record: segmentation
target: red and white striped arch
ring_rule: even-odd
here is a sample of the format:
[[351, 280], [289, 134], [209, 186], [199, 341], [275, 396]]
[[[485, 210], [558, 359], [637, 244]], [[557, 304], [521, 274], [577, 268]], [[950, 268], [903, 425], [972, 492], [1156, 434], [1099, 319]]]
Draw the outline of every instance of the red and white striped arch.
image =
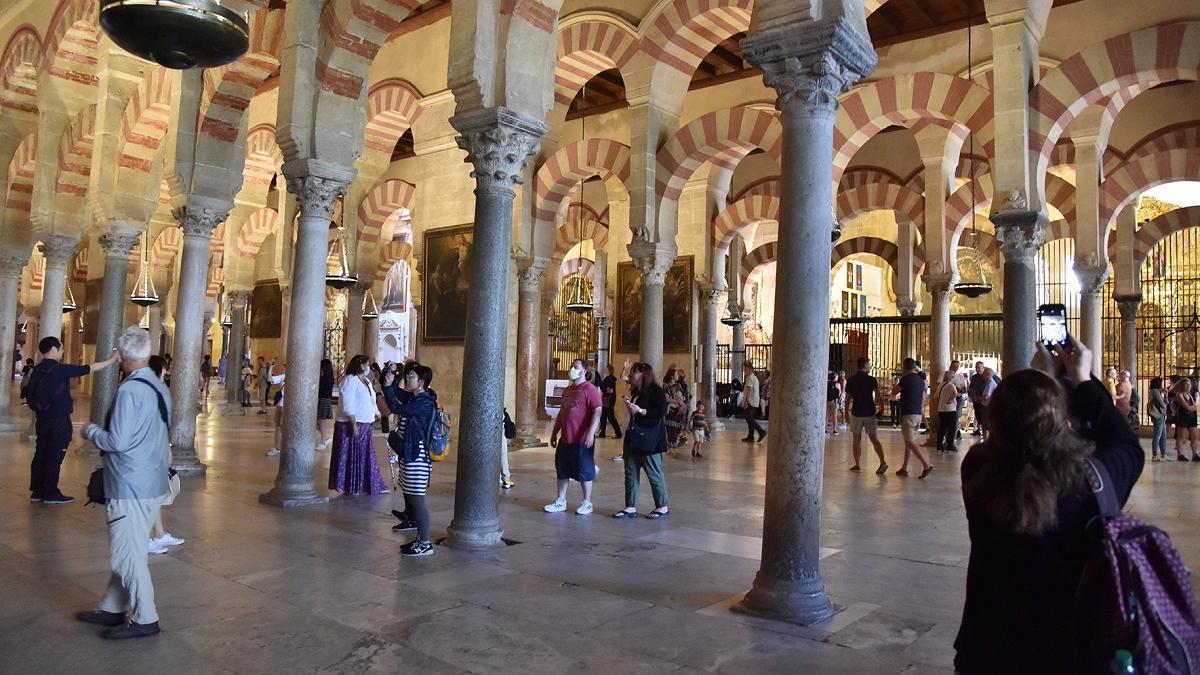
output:
[[571, 204], [568, 208], [565, 220], [555, 232], [555, 247], [552, 259], [562, 259], [575, 245], [587, 240], [591, 240], [595, 248], [602, 251], [607, 249], [609, 238], [609, 231], [608, 224], [601, 221], [595, 211], [586, 205]]
[[1061, 239], [1074, 239], [1074, 233], [1072, 227], [1072, 223], [1061, 219], [1050, 222], [1047, 227], [1044, 238], [1045, 243]]
[[166, 227], [159, 231], [150, 247], [149, 256], [152, 265], [160, 267], [168, 267], [181, 249], [183, 238], [182, 230], [178, 227]]
[[1113, 37], [1073, 55], [1045, 75], [1030, 94], [1030, 106], [1033, 112], [1030, 131], [1030, 148], [1036, 158], [1035, 177], [1044, 176], [1056, 144], [1070, 123], [1089, 106], [1098, 103], [1125, 88], [1181, 80], [1195, 80], [1200, 78], [1200, 21], [1185, 21], [1156, 26]]
[[17, 28], [12, 34], [0, 55], [0, 107], [14, 113], [22, 113], [33, 114], [37, 112], [37, 67], [40, 58], [42, 45], [38, 32], [33, 26], [26, 24]]
[[98, 82], [96, 71], [97, 60], [96, 47], [99, 38], [98, 13], [98, 3], [91, 0], [60, 0], [52, 18], [43, 45], [39, 73], [45, 73], [61, 80], [92, 86]]
[[206, 291], [206, 298], [211, 299], [216, 297], [225, 281], [225, 272], [223, 267], [217, 263], [215, 257], [209, 267], [209, 282]]
[[729, 200], [730, 204], [749, 196], [761, 195], [770, 196], [778, 198], [780, 195], [780, 178], [777, 174], [759, 179], [751, 183], [742, 189], [733, 199]]
[[1100, 200], [1100, 223], [1106, 229], [1121, 210], [1144, 191], [1161, 184], [1175, 181], [1200, 180], [1200, 152], [1184, 149], [1176, 149], [1152, 155], [1146, 155], [1125, 163], [1106, 177], [1101, 185]]
[[77, 282], [86, 282], [88, 278], [88, 267], [89, 261], [88, 246], [83, 245], [75, 257], [73, 263], [73, 273], [71, 279]]
[[58, 157], [58, 174], [55, 186], [56, 211], [77, 216], [82, 215], [89, 186], [94, 137], [96, 105], [92, 104], [80, 110], [61, 139]]
[[5, 206], [9, 214], [8, 225], [19, 224], [27, 227], [29, 223], [38, 140], [36, 133], [31, 133], [24, 138], [18, 146], [10, 162], [8, 170], [9, 181], [5, 193]]
[[1046, 201], [1062, 214], [1062, 219], [1071, 224], [1076, 223], [1076, 189], [1074, 185], [1062, 178], [1053, 174], [1048, 174], [1046, 184]]
[[638, 40], [635, 29], [629, 24], [615, 15], [597, 12], [581, 12], [560, 20], [555, 73], [555, 104], [564, 107], [569, 106], [584, 84], [597, 74], [610, 69], [622, 69], [638, 51]]
[[[863, 165], [848, 168], [843, 174], [838, 185], [838, 191], [843, 192], [857, 187], [881, 184], [892, 184], [906, 188], [906, 180], [889, 170], [881, 167]], [[914, 188], [918, 193], [924, 190]], [[921, 172], [919, 168], [917, 172], [919, 176]]]
[[[126, 106], [122, 121], [121, 136], [118, 140], [118, 166], [123, 180], [126, 176], [143, 177], [148, 176], [162, 141], [168, 134], [173, 79], [164, 68], [155, 66], [147, 69], [146, 74], [132, 94]], [[131, 184], [121, 180], [121, 189], [130, 189]]]
[[[831, 259], [831, 268], [850, 256], [862, 254], [875, 256], [884, 262], [896, 273], [899, 267], [899, 249], [895, 244], [883, 238], [865, 236], [852, 238], [838, 243], [832, 250]], [[777, 261], [778, 257], [777, 241], [765, 243], [748, 252], [743, 259], [741, 267], [742, 279], [748, 279], [753, 272], [762, 266]], [[923, 248], [918, 247], [914, 250], [913, 263], [913, 270], [916, 274], [924, 264]]]
[[252, 258], [258, 255], [266, 238], [277, 231], [280, 220], [278, 212], [274, 209], [265, 206], [253, 212], [244, 222], [238, 233], [235, 248], [237, 255], [243, 258]]
[[404, 260], [411, 263], [411, 256], [413, 248], [411, 242], [397, 241], [388, 241], [380, 250], [379, 264], [376, 269], [375, 278], [377, 282], [385, 279], [388, 272], [396, 261]]
[[751, 224], [764, 220], [779, 220], [779, 197], [767, 194], [751, 194], [742, 197], [728, 206], [714, 219], [713, 246], [718, 251], [728, 250], [734, 236]]
[[741, 268], [741, 277], [744, 283], [748, 280], [750, 276], [755, 270], [764, 265], [777, 261], [778, 255], [777, 251], [778, 247], [778, 241], [771, 241], [762, 244], [755, 248], [746, 252], [742, 259]]
[[970, 233], [966, 233], [962, 235], [956, 245], [956, 253], [958, 248], [966, 248], [976, 251], [985, 259], [992, 262], [998, 269], [1002, 263], [999, 245], [993, 234], [985, 231], [974, 230]]
[[561, 280], [571, 274], [578, 273], [584, 276], [590, 276], [595, 266], [595, 262], [587, 258], [575, 257], [563, 260], [558, 269], [558, 280]]
[[247, 134], [245, 155], [244, 186], [251, 186], [264, 197], [274, 176], [281, 171], [283, 159], [276, 140], [276, 131], [274, 126], [268, 123], [255, 125]]
[[727, 38], [749, 29], [753, 0], [663, 0], [656, 5], [640, 24], [644, 30], [640, 39], [640, 47], [648, 56], [678, 74], [690, 79], [700, 62], [714, 47]]
[[1200, 227], [1200, 206], [1191, 206], [1170, 211], [1160, 215], [1144, 224], [1135, 234], [1134, 253], [1135, 268], [1140, 270], [1149, 254], [1156, 245], [1168, 237], [1185, 229], [1195, 227]]
[[944, 73], [920, 72], [884, 78], [854, 89], [842, 98], [834, 128], [834, 183], [840, 182], [841, 175], [855, 154], [868, 140], [888, 126], [899, 125], [910, 127], [922, 120], [952, 123], [954, 132], [964, 140], [970, 131], [975, 131], [977, 146], [987, 155], [991, 155], [993, 106], [990, 92], [972, 81]]
[[423, 110], [420, 106], [421, 94], [413, 85], [399, 78], [392, 78], [377, 83], [370, 88], [367, 99], [366, 120], [364, 135], [364, 151], [383, 153], [390, 158], [397, 140], [411, 127], [415, 124]]
[[[962, 233], [972, 222], [974, 215], [986, 211], [990, 207], [992, 196], [984, 190], [983, 182], [978, 180], [963, 184], [951, 194], [946, 203], [944, 211], [944, 226], [952, 246], [957, 244]], [[974, 210], [972, 210], [972, 194], [974, 198]]]
[[1105, 155], [1105, 175], [1114, 171], [1127, 161], [1150, 155], [1181, 149], [1189, 149], [1194, 152], [1200, 151], [1200, 122], [1195, 120], [1169, 126], [1152, 132], [1130, 146], [1130, 150], [1123, 154], [1111, 148]]
[[605, 181], [615, 178], [628, 185], [630, 166], [629, 147], [616, 141], [600, 138], [595, 138], [568, 144], [558, 149], [537, 171], [534, 182], [535, 203], [534, 208], [535, 223], [555, 223], [562, 205], [580, 181], [598, 175]]
[[381, 46], [386, 42], [388, 36], [412, 10], [422, 4], [422, 0], [332, 0], [325, 5], [321, 15], [321, 27], [316, 68], [317, 82], [321, 90], [339, 97], [357, 100], [362, 92], [366, 72]]
[[907, 221], [913, 223], [919, 231], [923, 231], [924, 223], [924, 197], [919, 193], [894, 183], [876, 183], [857, 186], [841, 192], [837, 196], [836, 201], [837, 219], [843, 225], [866, 213], [881, 210], [890, 210], [894, 212], [898, 221]]
[[283, 23], [284, 10], [255, 12], [251, 18], [250, 45], [246, 53], [233, 63], [221, 68], [212, 81], [216, 88], [207, 99], [207, 104], [201, 124], [202, 144], [205, 137], [231, 147], [236, 141], [241, 128], [242, 118], [253, 97], [264, 81], [279, 69], [280, 43], [284, 34]]
[[[358, 242], [360, 246], [367, 245], [372, 246], [379, 242], [385, 226], [390, 222], [394, 229], [395, 223], [394, 217], [401, 208], [407, 209], [411, 213], [415, 200], [415, 185], [399, 179], [391, 179], [376, 184], [361, 200], [358, 210], [359, 223]], [[393, 232], [388, 232], [384, 238], [389, 240]]]
[[700, 165], [709, 161], [720, 168], [733, 170], [744, 157], [756, 148], [766, 151], [779, 161], [781, 154], [781, 128], [775, 113], [746, 106], [739, 106], [710, 112], [695, 119], [676, 132], [657, 154], [656, 191], [664, 201], [673, 202], [678, 199], [685, 184]]
[[34, 252], [26, 265], [30, 280], [28, 290], [33, 293], [40, 292], [44, 286], [46, 260], [40, 253]]
[[[990, 173], [990, 162], [988, 158], [977, 154], [962, 153], [955, 166], [955, 178], [969, 180], [973, 178], [978, 179]], [[925, 177], [923, 167], [917, 167], [906, 177], [902, 179], [902, 184], [909, 189], [922, 193], [925, 191]], [[858, 167], [852, 167], [849, 171]], [[985, 190], [991, 188], [985, 186]]]

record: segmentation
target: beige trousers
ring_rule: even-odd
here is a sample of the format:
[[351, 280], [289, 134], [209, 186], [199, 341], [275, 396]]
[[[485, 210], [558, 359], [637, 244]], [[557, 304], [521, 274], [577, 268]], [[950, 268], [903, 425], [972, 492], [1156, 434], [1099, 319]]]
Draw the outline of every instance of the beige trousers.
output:
[[139, 624], [155, 623], [158, 619], [154, 598], [154, 590], [148, 567], [148, 532], [158, 516], [163, 497], [148, 499], [111, 499], [107, 502], [106, 513], [110, 537], [110, 563], [112, 571], [107, 589], [99, 604], [99, 610], [116, 613], [132, 610], [129, 620]]

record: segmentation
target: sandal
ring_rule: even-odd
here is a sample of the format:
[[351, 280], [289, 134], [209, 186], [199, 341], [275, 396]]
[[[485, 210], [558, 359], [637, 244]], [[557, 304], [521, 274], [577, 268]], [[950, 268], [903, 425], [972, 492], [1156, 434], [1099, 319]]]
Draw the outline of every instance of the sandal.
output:
[[901, 469], [896, 472], [896, 476], [906, 477], [909, 475], [908, 471], [905, 469]]
[[647, 519], [655, 520], [668, 518], [671, 512], [652, 511], [646, 515]]
[[637, 511], [632, 512], [626, 511], [618, 511], [611, 516], [615, 519], [634, 519], [638, 517]]
[[862, 470], [860, 466], [859, 465], [855, 465], [851, 467], [850, 466], [849, 471], [854, 472], [861, 472]]
[[918, 479], [923, 479], [927, 477], [931, 472], [933, 472], [935, 467], [932, 465], [927, 466], [918, 477]]

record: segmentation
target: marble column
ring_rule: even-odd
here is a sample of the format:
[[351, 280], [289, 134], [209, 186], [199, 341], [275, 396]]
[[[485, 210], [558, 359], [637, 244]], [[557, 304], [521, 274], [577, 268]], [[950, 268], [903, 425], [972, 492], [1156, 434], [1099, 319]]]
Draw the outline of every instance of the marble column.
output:
[[[130, 255], [139, 242], [140, 234], [132, 229], [114, 229], [99, 237], [99, 242], [105, 253], [104, 274], [100, 294], [100, 310], [97, 325], [95, 357], [97, 361], [107, 359], [116, 345], [116, 339], [122, 328], [127, 301], [126, 284]], [[90, 421], [101, 426], [105, 423], [108, 411], [116, 391], [119, 368], [105, 368], [92, 376], [90, 415]]]
[[18, 284], [22, 271], [28, 260], [28, 256], [12, 253], [2, 253], [0, 257], [0, 368], [4, 368], [0, 373], [0, 433], [15, 433], [21, 430], [13, 420], [10, 409], [13, 378], [12, 369], [16, 331]]
[[[730, 314], [742, 315], [742, 309], [743, 286], [741, 276], [741, 267], [745, 252], [745, 240], [740, 236], [735, 236], [730, 245], [730, 253], [728, 265], [728, 278], [727, 307]], [[743, 321], [731, 326], [731, 348], [730, 352], [731, 372], [731, 379], [736, 378], [740, 380], [743, 376], [743, 367], [745, 360], [745, 325]]]
[[345, 349], [347, 361], [354, 356], [363, 354], [364, 321], [362, 317], [362, 308], [366, 293], [371, 286], [370, 282], [360, 282], [349, 288], [348, 295], [345, 326], [346, 326], [346, 334]]
[[58, 337], [66, 345], [66, 338], [63, 334], [63, 303], [65, 295], [67, 265], [74, 256], [79, 237], [67, 235], [49, 235], [44, 237], [39, 249], [45, 258], [45, 268], [40, 319], [40, 337]]
[[173, 364], [171, 381], [172, 413], [170, 436], [176, 468], [183, 475], [204, 475], [207, 467], [199, 460], [196, 450], [196, 418], [199, 408], [200, 365], [206, 344], [206, 299], [212, 235], [218, 225], [228, 217], [230, 207], [219, 203], [199, 205], [193, 197], [179, 223], [184, 234], [179, 261], [179, 274], [175, 315], [175, 338], [172, 349]]
[[771, 365], [774, 384], [768, 450], [761, 564], [752, 588], [734, 610], [806, 625], [828, 620], [834, 612], [818, 570], [824, 440], [825, 397], [822, 388], [811, 385], [826, 379], [829, 344], [829, 267], [832, 247], [829, 215], [833, 209], [831, 184], [833, 131], [838, 95], [874, 69], [876, 57], [861, 21], [843, 18], [756, 27], [755, 33], [741, 42], [748, 60], [763, 70], [765, 83], [776, 90], [782, 130], [781, 195], [775, 306], [774, 352]]
[[317, 416], [317, 398], [320, 362], [324, 355], [325, 299], [326, 260], [328, 256], [328, 231], [335, 202], [355, 176], [353, 169], [327, 168], [327, 175], [305, 174], [288, 176], [287, 187], [299, 196], [300, 213], [291, 280], [291, 305], [287, 320], [286, 365], [287, 391], [284, 408], [283, 436], [278, 473], [274, 488], [260, 497], [260, 502], [277, 506], [290, 507], [327, 503], [329, 498], [320, 494], [314, 489], [314, 434]]
[[[610, 364], [611, 358], [610, 350], [611, 336], [611, 320], [607, 315], [595, 316], [597, 336], [597, 369], [603, 377], [605, 366]], [[614, 373], [619, 377], [620, 371], [618, 364], [612, 364], [614, 369]]]
[[229, 346], [227, 350], [226, 383], [226, 399], [229, 404], [239, 405], [241, 388], [240, 377], [241, 364], [245, 354], [246, 309], [249, 298], [249, 293], [245, 291], [231, 291], [229, 295], [231, 326], [229, 332]]
[[[281, 359], [287, 360], [288, 355], [287, 349], [289, 344], [289, 330], [291, 314], [292, 300], [292, 285], [286, 280], [280, 280], [279, 284], [281, 293], [280, 345], [283, 352], [279, 355]], [[322, 307], [324, 302], [322, 295]], [[324, 322], [322, 318], [322, 329]]]
[[461, 135], [456, 139], [474, 168], [471, 175], [476, 179], [474, 228], [463, 362], [462, 397], [459, 417], [454, 515], [448, 529], [447, 546], [466, 549], [479, 549], [500, 544], [502, 533], [498, 507], [500, 466], [499, 445], [495, 440], [503, 422], [504, 378], [476, 376], [506, 365], [509, 303], [507, 296], [515, 189], [527, 157], [534, 153], [547, 128], [543, 122], [502, 107], [458, 113], [449, 122]]
[[1130, 372], [1135, 383], [1138, 376], [1138, 340], [1136, 319], [1143, 297], [1139, 294], [1119, 295], [1114, 297], [1120, 314], [1120, 349], [1119, 368]]
[[518, 449], [547, 445], [538, 435], [538, 421], [536, 413], [541, 395], [541, 384], [538, 379], [538, 345], [545, 327], [540, 321], [541, 288], [549, 260], [538, 256], [523, 262], [518, 274], [517, 347], [516, 388], [517, 392], [516, 411], [517, 437], [510, 443], [510, 448]]
[[1103, 342], [1102, 303], [1101, 294], [1109, 273], [1107, 264], [1099, 265], [1075, 260], [1074, 271], [1081, 288], [1080, 315], [1080, 341], [1093, 352], [1092, 372], [1095, 376], [1101, 377], [1103, 370]]
[[163, 330], [162, 317], [162, 303], [154, 305], [149, 308], [149, 316], [150, 326], [149, 331], [151, 343], [152, 353], [157, 354], [161, 353], [161, 347]]
[[[923, 278], [931, 298], [931, 310], [929, 334], [929, 362], [924, 364], [927, 369], [927, 380], [932, 392], [936, 393], [940, 385], [942, 375], [949, 367], [951, 351], [950, 318], [951, 298], [954, 275], [936, 275], [928, 274]], [[937, 395], [929, 395], [927, 402], [928, 409], [927, 420], [929, 430], [924, 445], [937, 448], [938, 434]]]
[[[735, 378], [741, 381], [743, 378], [743, 371], [746, 360], [745, 323], [744, 321], [730, 327], [732, 333], [730, 354], [731, 372], [731, 379]], [[740, 305], [733, 310], [740, 314], [741, 310]]]
[[553, 354], [552, 343], [548, 325], [551, 314], [551, 309], [556, 298], [558, 289], [554, 286], [543, 288], [541, 296], [542, 300], [538, 323], [539, 338], [538, 378], [535, 389], [537, 398], [535, 412], [536, 420], [544, 422], [552, 419], [546, 410], [544, 404], [544, 391], [546, 381], [550, 378]]
[[717, 325], [721, 311], [722, 302], [726, 291], [718, 285], [701, 281], [701, 295], [703, 306], [701, 338], [701, 378], [699, 395], [709, 412], [708, 419], [715, 423], [719, 423], [719, 418], [716, 414], [716, 385]]
[[372, 362], [379, 362], [379, 337], [380, 331], [378, 318], [364, 321], [363, 353], [369, 357]]
[[[901, 324], [901, 338], [900, 355], [902, 361], [905, 358], [915, 358], [915, 348], [914, 323], [910, 321], [906, 321]], [[897, 307], [900, 316], [911, 319], [915, 314], [917, 303], [912, 300], [898, 300]], [[897, 366], [900, 364], [875, 364], [878, 366]]]
[[1005, 209], [991, 214], [990, 218], [996, 226], [996, 237], [1004, 257], [1003, 270], [1001, 370], [1006, 373], [1029, 367], [1039, 330], [1036, 315], [1036, 256], [1045, 238], [1047, 218], [1044, 214], [1026, 209], [1024, 199], [1013, 195]]
[[674, 248], [642, 239], [636, 239], [628, 247], [634, 266], [641, 272], [642, 294], [642, 301], [640, 331], [640, 352], [642, 361], [651, 365], [660, 380], [664, 373], [664, 309], [663, 300], [666, 273], [674, 263], [676, 252]]

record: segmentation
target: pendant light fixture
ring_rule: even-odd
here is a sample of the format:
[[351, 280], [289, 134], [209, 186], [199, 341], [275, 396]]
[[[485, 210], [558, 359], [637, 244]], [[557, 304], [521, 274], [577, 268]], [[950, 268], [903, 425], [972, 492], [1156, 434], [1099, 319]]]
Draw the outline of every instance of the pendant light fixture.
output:
[[219, 296], [221, 300], [222, 313], [220, 321], [221, 325], [227, 328], [231, 327], [233, 323], [232, 316], [232, 305], [231, 300], [226, 292], [224, 285], [222, 285], [220, 291]]
[[368, 289], [364, 297], [362, 307], [362, 319], [366, 321], [376, 320], [379, 316], [379, 310], [371, 289]]
[[249, 27], [247, 18], [222, 5], [220, 0], [100, 0], [99, 22], [104, 31], [118, 46], [135, 55], [170, 69], [211, 68], [232, 63], [247, 51], [249, 44]]
[[[978, 235], [976, 219], [976, 166], [974, 151], [974, 130], [969, 132], [969, 187], [971, 199], [971, 242], [973, 253], [967, 260], [965, 265], [959, 265], [959, 273], [970, 271], [970, 275], [960, 273], [960, 280], [954, 286], [955, 292], [969, 298], [977, 298], [992, 292], [992, 285], [986, 275], [978, 249]], [[973, 79], [972, 46], [972, 16], [969, 9], [967, 20], [967, 77], [969, 81]]]
[[[579, 246], [577, 271], [568, 276], [563, 289], [566, 309], [569, 313], [582, 314], [592, 312], [594, 308], [591, 280], [578, 270], [582, 269], [583, 252], [582, 237]], [[580, 180], [576, 212], [577, 222], [577, 230], [582, 236], [584, 221], [584, 181]], [[586, 143], [586, 114], [580, 116], [581, 128], [581, 143]], [[586, 82], [580, 94], [582, 104], [586, 105]]]
[[326, 285], [338, 290], [343, 290], [357, 283], [358, 279], [353, 273], [349, 264], [344, 229], [332, 222], [331, 228], [336, 230], [335, 238], [331, 245], [327, 268]]
[[142, 307], [147, 307], [159, 303], [159, 297], [152, 278], [149, 260], [149, 236], [148, 232], [143, 233], [142, 252], [137, 280], [130, 297], [132, 302]]
[[70, 280], [68, 279], [65, 285], [65, 292], [63, 304], [63, 313], [66, 314], [73, 312], [77, 309], [77, 304], [71, 286]]

